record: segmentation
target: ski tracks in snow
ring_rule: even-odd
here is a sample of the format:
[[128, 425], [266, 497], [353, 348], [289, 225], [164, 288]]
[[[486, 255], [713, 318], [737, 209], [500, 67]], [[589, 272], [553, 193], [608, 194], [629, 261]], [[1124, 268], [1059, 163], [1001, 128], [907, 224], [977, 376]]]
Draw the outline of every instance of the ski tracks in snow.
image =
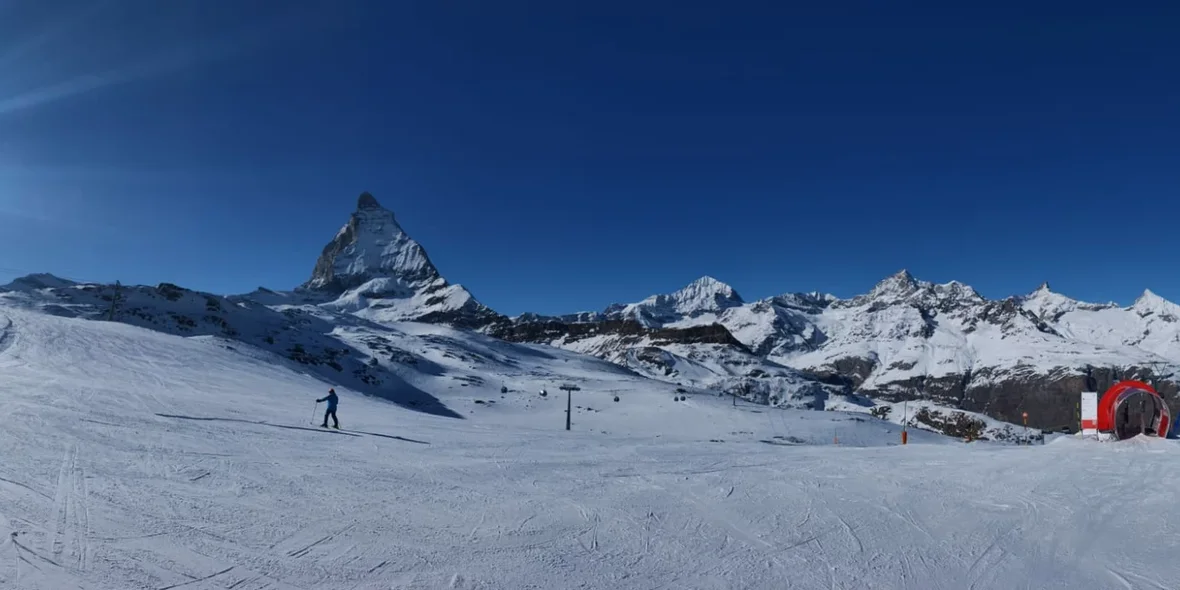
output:
[[[586, 553], [593, 555], [597, 555], [599, 550], [598, 537], [598, 532], [601, 521], [598, 511], [591, 512], [582, 504], [576, 502], [572, 502], [582, 519], [589, 525], [576, 535], [576, 539]], [[591, 538], [588, 543], [583, 538], [588, 536]]]
[[[92, 549], [86, 473], [79, 459], [79, 448], [75, 443], [66, 450], [59, 468], [55, 492], [52, 498], [27, 485], [4, 479], [27, 498], [51, 503], [47, 518], [37, 518], [25, 508], [22, 512], [28, 516], [10, 519], [7, 515], [0, 513], [0, 579], [0, 588], [12, 587], [25, 589], [40, 588], [68, 589], [90, 587], [85, 580], [85, 575], [91, 564]], [[22, 502], [6, 502], [0, 505], [20, 510]], [[39, 543], [35, 541], [37, 534], [29, 535], [29, 527], [43, 534]]]
[[10, 525], [10, 521], [5, 514], [0, 513], [0, 587], [4, 587], [8, 584], [12, 584], [12, 587], [18, 587], [20, 579], [20, 563], [22, 558], [17, 543], [17, 534]]
[[[1127, 571], [1113, 569], [1107, 566], [1106, 571], [1112, 576], [1125, 588], [1129, 590], [1135, 590], [1139, 588], [1154, 590], [1170, 590], [1171, 586], [1166, 585], [1158, 581], [1143, 575]], [[1145, 584], [1141, 586], [1132, 583], [1132, 579], [1141, 581]]]
[[75, 443], [65, 452], [59, 472], [51, 517], [45, 527], [49, 533], [46, 538], [46, 553], [52, 556], [56, 562], [79, 572], [87, 570], [90, 564], [92, 552], [90, 536], [90, 519], [88, 503], [88, 494], [85, 471], [79, 461], [79, 447]]
[[[272, 545], [272, 549], [278, 549], [283, 550], [283, 554], [290, 558], [300, 559], [308, 556], [317, 548], [334, 540], [338, 537], [347, 533], [356, 527], [358, 523], [352, 523], [331, 533], [309, 537], [306, 533], [310, 531], [317, 530], [316, 526], [305, 527], [292, 536]], [[333, 521], [324, 521], [316, 524], [325, 524]]]

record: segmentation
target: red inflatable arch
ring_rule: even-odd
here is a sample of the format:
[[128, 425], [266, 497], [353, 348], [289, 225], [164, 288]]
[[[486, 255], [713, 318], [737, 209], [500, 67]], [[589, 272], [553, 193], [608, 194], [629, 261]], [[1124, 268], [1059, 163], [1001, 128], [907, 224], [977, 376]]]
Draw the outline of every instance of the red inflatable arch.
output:
[[1115, 383], [1102, 397], [1099, 403], [1097, 421], [1097, 427], [1100, 432], [1112, 433], [1116, 439], [1125, 439], [1141, 434], [1152, 436], [1166, 437], [1171, 425], [1169, 408], [1164, 400], [1153, 387], [1145, 382], [1129, 380]]

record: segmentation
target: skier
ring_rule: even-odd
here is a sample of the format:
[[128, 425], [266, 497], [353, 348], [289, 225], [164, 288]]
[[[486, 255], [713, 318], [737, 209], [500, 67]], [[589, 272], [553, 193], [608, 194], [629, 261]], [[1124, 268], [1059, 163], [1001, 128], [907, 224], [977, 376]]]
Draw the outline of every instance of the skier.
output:
[[317, 403], [327, 401], [327, 406], [322, 427], [328, 427], [328, 419], [330, 415], [334, 423], [334, 428], [339, 429], [339, 425], [336, 413], [338, 398], [334, 388], [330, 388], [328, 397], [316, 400]]

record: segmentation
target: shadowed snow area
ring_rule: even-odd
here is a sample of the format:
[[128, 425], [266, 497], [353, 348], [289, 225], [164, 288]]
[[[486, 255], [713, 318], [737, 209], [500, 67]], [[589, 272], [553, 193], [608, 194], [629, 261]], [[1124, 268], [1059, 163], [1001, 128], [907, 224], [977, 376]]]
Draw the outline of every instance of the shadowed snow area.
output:
[[[674, 402], [671, 387], [621, 373], [580, 383], [571, 432], [564, 431], [564, 396], [553, 383], [544, 399], [531, 389], [477, 400], [464, 390], [430, 391], [466, 420], [421, 413], [339, 387], [342, 431], [321, 430], [314, 399], [325, 395], [328, 384], [254, 351], [210, 337], [185, 338], [130, 326], [0, 308], [0, 589], [290, 589], [577, 588], [652, 589], [1175, 588], [1180, 577], [1173, 541], [1179, 530], [1175, 443], [1141, 439], [1114, 444], [1087, 443], [1067, 437], [1033, 448], [962, 442], [913, 430], [909, 446], [898, 446], [897, 425], [856, 414], [773, 410], [700, 394]], [[577, 356], [518, 347], [538, 354], [526, 362], [576, 366]], [[444, 337], [476, 348], [486, 341], [454, 330]]]

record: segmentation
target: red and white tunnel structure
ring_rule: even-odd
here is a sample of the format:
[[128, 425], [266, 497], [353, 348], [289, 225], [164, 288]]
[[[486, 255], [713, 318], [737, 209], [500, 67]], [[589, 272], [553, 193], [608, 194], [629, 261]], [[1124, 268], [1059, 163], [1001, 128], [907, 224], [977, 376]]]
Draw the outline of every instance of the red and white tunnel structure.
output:
[[1141, 435], [1164, 437], [1168, 435], [1171, 426], [1170, 413], [1167, 403], [1151, 385], [1140, 381], [1129, 380], [1116, 383], [1103, 394], [1097, 405], [1096, 416], [1086, 416], [1082, 425], [1084, 431], [1096, 429], [1101, 437], [1122, 440]]

